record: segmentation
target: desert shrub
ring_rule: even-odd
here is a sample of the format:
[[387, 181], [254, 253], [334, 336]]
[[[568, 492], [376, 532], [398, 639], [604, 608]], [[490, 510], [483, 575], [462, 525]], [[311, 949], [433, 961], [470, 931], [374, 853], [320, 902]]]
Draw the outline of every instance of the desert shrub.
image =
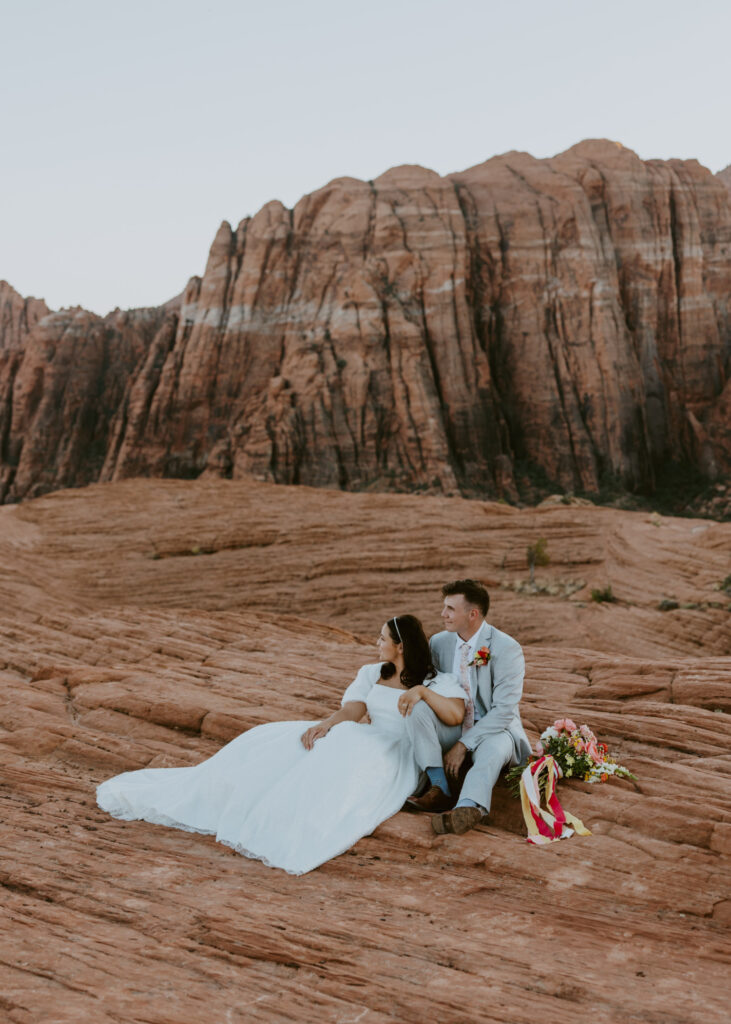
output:
[[550, 563], [550, 559], [547, 550], [547, 542], [545, 538], [539, 537], [534, 545], [528, 546], [526, 551], [529, 569], [529, 576], [531, 585], [535, 584], [535, 565], [544, 566]]
[[529, 566], [544, 566], [548, 565], [550, 561], [550, 557], [547, 550], [547, 540], [543, 537], [539, 537], [535, 544], [527, 547], [527, 556]]
[[593, 588], [591, 591], [591, 601], [598, 603], [615, 603], [617, 599], [613, 594], [611, 585], [608, 585], [603, 588]]

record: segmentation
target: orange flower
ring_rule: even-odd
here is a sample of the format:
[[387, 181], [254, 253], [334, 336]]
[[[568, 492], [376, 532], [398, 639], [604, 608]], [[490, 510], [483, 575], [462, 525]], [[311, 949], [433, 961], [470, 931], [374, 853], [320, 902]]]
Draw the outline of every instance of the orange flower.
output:
[[482, 646], [475, 654], [474, 658], [469, 664], [478, 667], [485, 665], [489, 662], [491, 656], [489, 648], [486, 646]]

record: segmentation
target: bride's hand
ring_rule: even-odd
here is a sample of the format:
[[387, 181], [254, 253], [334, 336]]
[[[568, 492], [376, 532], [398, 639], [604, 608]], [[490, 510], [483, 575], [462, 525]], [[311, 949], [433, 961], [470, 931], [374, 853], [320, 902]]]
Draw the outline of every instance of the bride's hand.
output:
[[307, 750], [311, 750], [318, 739], [323, 737], [329, 732], [329, 726], [321, 722], [311, 727], [301, 735], [301, 741]]
[[398, 700], [398, 709], [402, 716], [407, 716], [412, 712], [413, 708], [422, 698], [423, 686], [419, 685], [411, 688], [403, 693]]

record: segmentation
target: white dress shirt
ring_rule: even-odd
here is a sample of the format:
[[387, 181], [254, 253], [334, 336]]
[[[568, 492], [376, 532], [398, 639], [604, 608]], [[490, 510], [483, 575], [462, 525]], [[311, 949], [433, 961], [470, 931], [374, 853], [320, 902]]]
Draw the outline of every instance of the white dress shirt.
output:
[[[465, 641], [457, 634], [457, 642], [455, 647], [452, 671], [455, 676], [460, 680], [460, 666], [462, 655], [462, 647], [465, 642], [469, 645], [469, 656], [468, 661], [472, 661], [479, 646], [479, 638], [484, 622], [483, 622], [469, 639]], [[481, 717], [476, 700], [476, 672], [473, 666], [469, 671], [470, 690], [474, 706], [474, 717], [476, 722]]]

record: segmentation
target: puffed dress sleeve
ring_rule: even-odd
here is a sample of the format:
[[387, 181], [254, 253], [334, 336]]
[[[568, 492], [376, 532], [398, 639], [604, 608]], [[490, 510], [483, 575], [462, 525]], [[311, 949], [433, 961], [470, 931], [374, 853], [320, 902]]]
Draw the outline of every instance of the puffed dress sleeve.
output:
[[349, 702], [359, 702], [366, 703], [368, 695], [372, 687], [380, 677], [381, 663], [362, 665], [355, 678], [347, 688], [341, 700], [341, 706]]

